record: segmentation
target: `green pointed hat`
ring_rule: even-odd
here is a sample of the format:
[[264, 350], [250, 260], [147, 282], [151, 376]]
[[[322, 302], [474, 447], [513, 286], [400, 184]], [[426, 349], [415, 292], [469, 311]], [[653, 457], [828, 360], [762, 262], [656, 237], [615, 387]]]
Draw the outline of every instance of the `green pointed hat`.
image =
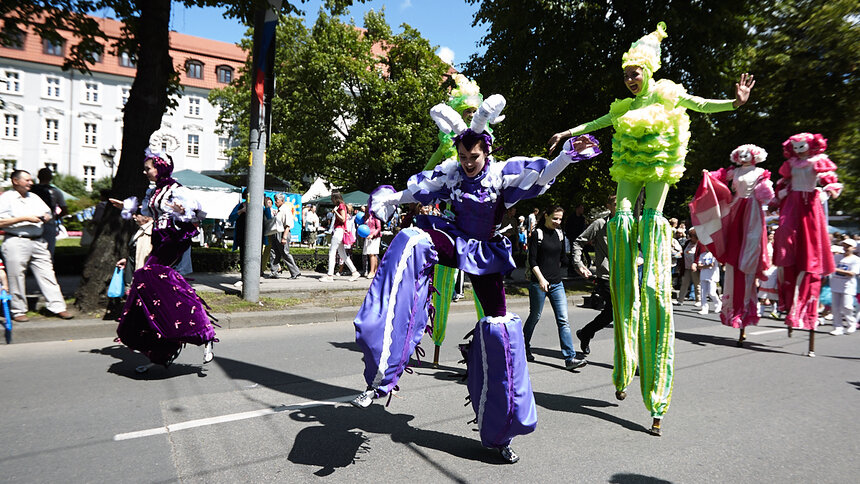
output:
[[653, 74], [661, 67], [661, 61], [660, 44], [663, 39], [667, 37], [666, 29], [666, 25], [663, 21], [659, 22], [655, 31], [642, 37], [638, 40], [632, 43], [630, 49], [622, 56], [622, 69], [631, 66], [638, 66], [648, 70]]

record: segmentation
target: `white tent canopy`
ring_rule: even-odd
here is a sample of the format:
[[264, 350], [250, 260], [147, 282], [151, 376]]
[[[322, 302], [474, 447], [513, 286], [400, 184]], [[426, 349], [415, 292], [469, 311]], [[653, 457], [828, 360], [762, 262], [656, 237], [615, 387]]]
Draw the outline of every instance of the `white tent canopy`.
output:
[[302, 194], [301, 200], [303, 204], [310, 202], [319, 198], [326, 197], [331, 195], [331, 189], [327, 188], [325, 181], [321, 178], [318, 177], [313, 183], [306, 193]]

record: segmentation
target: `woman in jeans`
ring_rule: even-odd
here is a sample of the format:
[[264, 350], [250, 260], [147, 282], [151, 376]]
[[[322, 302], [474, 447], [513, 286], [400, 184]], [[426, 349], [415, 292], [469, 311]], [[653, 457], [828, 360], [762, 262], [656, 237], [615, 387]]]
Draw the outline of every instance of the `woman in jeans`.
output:
[[536, 325], [540, 319], [546, 298], [549, 297], [558, 327], [559, 339], [566, 370], [572, 370], [584, 366], [588, 361], [584, 358], [577, 358], [568, 321], [567, 301], [562, 278], [562, 264], [566, 256], [563, 234], [560, 228], [564, 212], [562, 206], [555, 206], [545, 213], [543, 227], [536, 228], [529, 237], [528, 246], [528, 270], [533, 271], [529, 289], [530, 313], [524, 325], [524, 337], [527, 350], [527, 361], [535, 361], [529, 345]]
[[346, 228], [348, 213], [347, 208], [340, 192], [333, 192], [331, 196], [332, 202], [335, 206], [333, 220], [333, 229], [329, 253], [328, 270], [327, 275], [319, 279], [323, 282], [333, 282], [336, 254], [344, 261], [351, 272], [351, 276], [348, 281], [356, 281], [360, 275], [350, 258], [347, 256], [343, 241], [344, 235]]

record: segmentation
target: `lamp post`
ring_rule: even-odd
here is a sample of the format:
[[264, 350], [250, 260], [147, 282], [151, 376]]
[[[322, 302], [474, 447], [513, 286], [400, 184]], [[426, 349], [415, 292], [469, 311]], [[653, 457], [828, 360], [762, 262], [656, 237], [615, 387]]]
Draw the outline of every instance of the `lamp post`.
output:
[[101, 153], [102, 160], [106, 167], [109, 167], [111, 171], [111, 178], [115, 177], [114, 176], [114, 168], [116, 164], [115, 160], [114, 160], [117, 150], [113, 145], [110, 149]]

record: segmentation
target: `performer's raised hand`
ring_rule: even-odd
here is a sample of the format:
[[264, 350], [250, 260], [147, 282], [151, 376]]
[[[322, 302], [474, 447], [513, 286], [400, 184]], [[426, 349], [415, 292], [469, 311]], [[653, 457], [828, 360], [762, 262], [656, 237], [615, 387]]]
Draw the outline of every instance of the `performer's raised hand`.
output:
[[559, 143], [569, 137], [569, 130], [557, 133], [556, 133], [549, 139], [548, 144], [550, 145], [549, 152], [551, 153], [555, 150]]
[[740, 78], [739, 82], [735, 84], [736, 90], [735, 99], [733, 103], [734, 108], [738, 108], [747, 102], [749, 98], [751, 90], [755, 86], [755, 81], [752, 74], [743, 73]]

